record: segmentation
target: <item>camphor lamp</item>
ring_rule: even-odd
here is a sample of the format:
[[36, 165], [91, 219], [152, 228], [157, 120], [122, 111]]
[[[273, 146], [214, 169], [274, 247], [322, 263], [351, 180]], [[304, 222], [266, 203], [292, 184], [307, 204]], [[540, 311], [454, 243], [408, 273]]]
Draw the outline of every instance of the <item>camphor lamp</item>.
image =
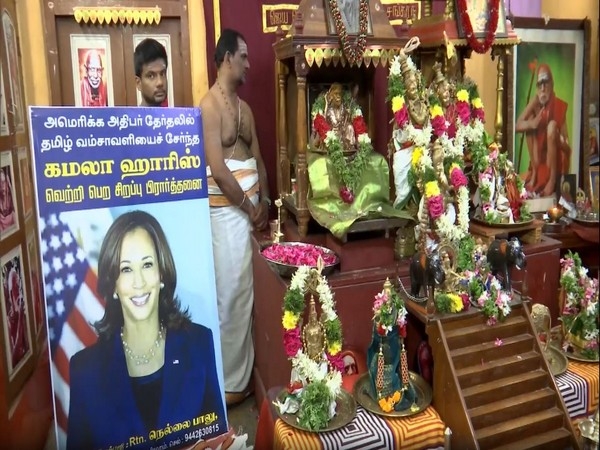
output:
[[563, 217], [564, 213], [564, 212], [562, 208], [556, 205], [555, 205], [547, 211], [548, 216], [552, 224], [553, 223], [558, 223], [559, 219]]

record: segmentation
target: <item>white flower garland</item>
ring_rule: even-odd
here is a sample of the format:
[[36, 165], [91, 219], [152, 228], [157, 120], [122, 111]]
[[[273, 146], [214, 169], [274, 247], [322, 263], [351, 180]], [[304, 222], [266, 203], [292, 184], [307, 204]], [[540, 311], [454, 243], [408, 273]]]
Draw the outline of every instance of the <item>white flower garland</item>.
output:
[[[323, 370], [321, 365], [311, 359], [304, 353], [301, 347], [292, 359], [292, 366], [296, 371], [300, 378], [309, 382], [318, 381], [324, 381], [329, 390], [332, 398], [336, 398], [341, 389], [342, 381], [341, 373], [337, 370]], [[335, 304], [332, 292], [325, 277], [319, 275], [316, 290], [318, 294], [322, 312], [326, 321], [336, 320], [338, 316], [335, 310]], [[307, 266], [300, 266], [292, 277], [290, 284], [290, 290], [297, 289], [302, 293], [306, 293], [306, 283], [311, 271], [316, 269]]]

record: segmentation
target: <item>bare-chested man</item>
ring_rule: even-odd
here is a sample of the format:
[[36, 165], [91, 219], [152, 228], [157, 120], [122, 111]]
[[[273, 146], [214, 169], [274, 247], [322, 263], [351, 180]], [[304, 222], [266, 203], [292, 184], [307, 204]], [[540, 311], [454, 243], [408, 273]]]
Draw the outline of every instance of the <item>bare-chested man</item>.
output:
[[232, 405], [240, 402], [249, 395], [251, 388], [249, 383], [253, 366], [254, 352], [252, 339], [251, 318], [253, 303], [253, 284], [251, 234], [252, 229], [263, 229], [267, 226], [269, 201], [266, 171], [260, 152], [253, 115], [249, 105], [238, 97], [237, 89], [246, 80], [246, 73], [249, 68], [247, 44], [242, 35], [234, 30], [224, 29], [216, 45], [215, 60], [218, 70], [217, 80], [201, 102], [204, 141], [208, 168], [208, 178], [213, 247], [227, 405]]

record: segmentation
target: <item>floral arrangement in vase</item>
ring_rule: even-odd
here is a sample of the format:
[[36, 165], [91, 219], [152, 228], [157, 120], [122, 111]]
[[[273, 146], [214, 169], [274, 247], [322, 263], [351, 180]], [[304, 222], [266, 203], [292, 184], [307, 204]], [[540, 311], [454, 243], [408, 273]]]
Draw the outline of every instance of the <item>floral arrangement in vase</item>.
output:
[[589, 278], [587, 269], [583, 267], [579, 255], [569, 251], [561, 261], [561, 274], [560, 278], [561, 292], [561, 319], [564, 339], [563, 349], [570, 353], [576, 353], [590, 360], [598, 360], [599, 354], [599, 311], [598, 302], [599, 298], [598, 279]]
[[415, 392], [410, 381], [407, 356], [404, 344], [404, 340], [406, 336], [407, 312], [403, 301], [387, 279], [381, 292], [375, 295], [373, 306], [373, 337], [367, 353], [367, 362], [370, 378], [371, 396], [377, 403], [380, 409], [385, 413], [404, 410], [413, 406], [415, 399]]
[[[336, 413], [336, 399], [341, 392], [342, 378], [344, 363], [341, 356], [342, 346], [342, 332], [341, 323], [335, 309], [334, 297], [325, 277], [321, 273], [323, 263], [321, 259], [317, 267], [300, 266], [293, 276], [284, 297], [282, 323], [284, 331], [283, 342], [286, 353], [292, 364], [292, 376], [285, 397], [275, 403], [281, 413], [296, 414], [298, 423], [301, 427], [316, 432], [326, 427], [330, 420]], [[309, 292], [311, 296], [309, 322], [302, 327], [302, 319], [306, 306], [306, 296]], [[318, 296], [321, 308], [321, 319], [317, 319], [314, 299], [314, 295]]]

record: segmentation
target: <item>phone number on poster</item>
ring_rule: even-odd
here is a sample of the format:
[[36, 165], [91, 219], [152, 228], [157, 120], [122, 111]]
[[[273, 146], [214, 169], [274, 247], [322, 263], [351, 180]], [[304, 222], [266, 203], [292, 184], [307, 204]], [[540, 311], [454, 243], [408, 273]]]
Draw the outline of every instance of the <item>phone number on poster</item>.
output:
[[204, 437], [219, 432], [219, 424], [214, 424], [209, 426], [201, 428], [185, 434], [185, 441], [198, 440], [204, 438]]

